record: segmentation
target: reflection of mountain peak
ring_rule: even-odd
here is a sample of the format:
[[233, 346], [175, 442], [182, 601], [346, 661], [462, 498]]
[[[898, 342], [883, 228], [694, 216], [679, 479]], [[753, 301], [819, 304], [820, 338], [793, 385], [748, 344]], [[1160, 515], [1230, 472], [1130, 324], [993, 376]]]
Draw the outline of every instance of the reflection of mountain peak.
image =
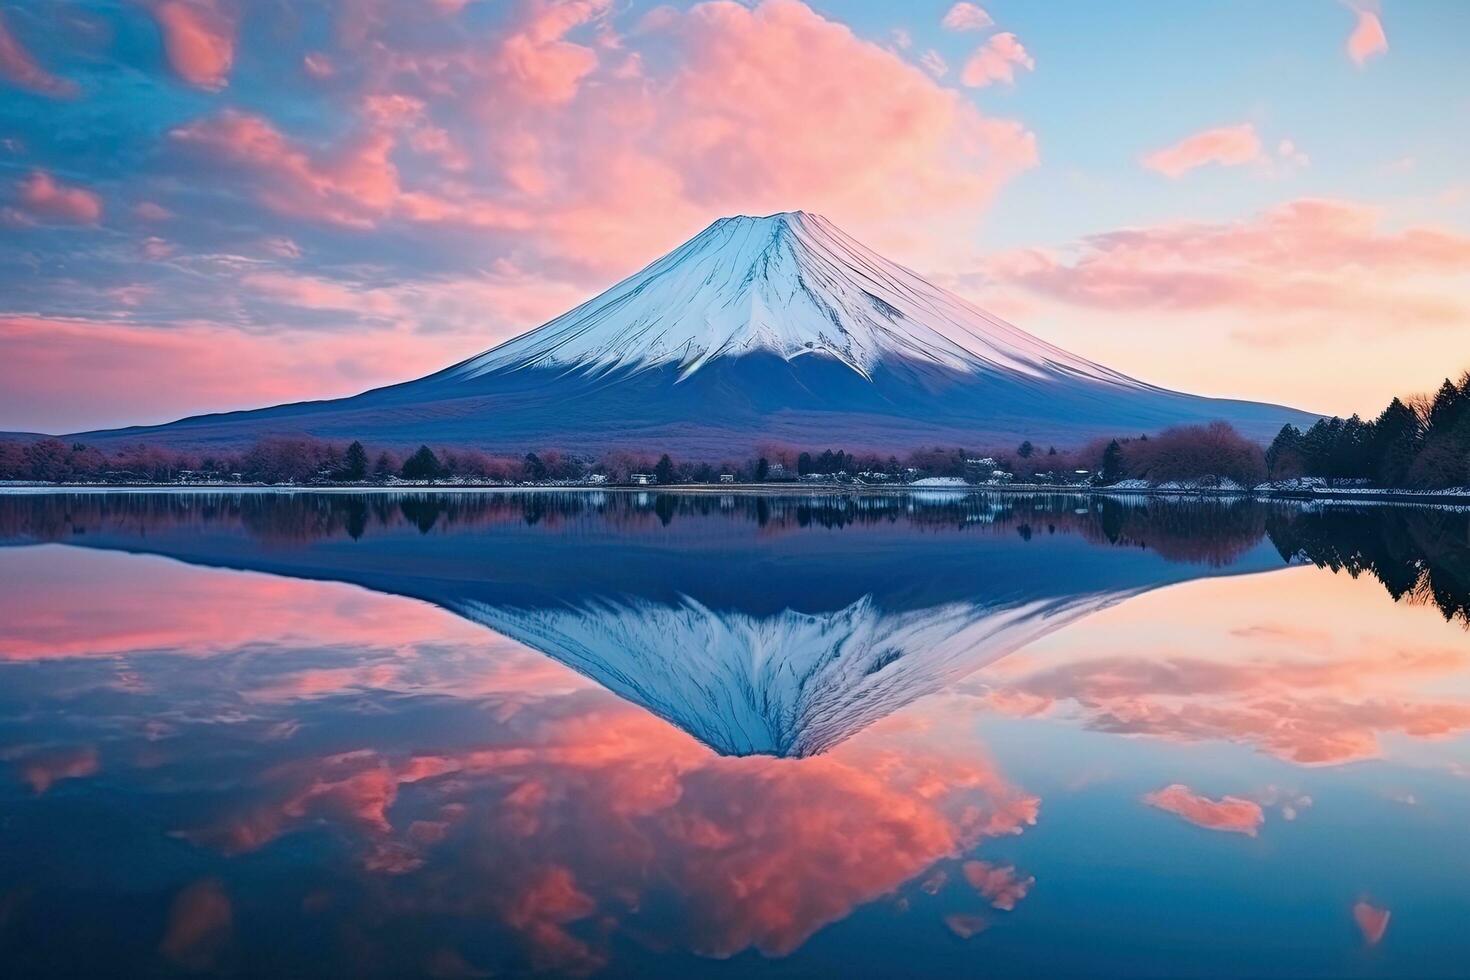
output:
[[499, 607], [476, 600], [453, 604], [459, 613], [551, 656], [680, 727], [722, 754], [804, 757], [824, 752], [877, 720], [1078, 617], [1123, 597], [1120, 592], [997, 606], [958, 601], [927, 609], [887, 612], [869, 595], [843, 608], [818, 614], [787, 609], [768, 615], [715, 611], [686, 595], [669, 604], [635, 598], [594, 600], [546, 608]]
[[1068, 622], [1137, 592], [1206, 575], [1280, 567], [1282, 556], [1264, 539], [1267, 509], [1255, 503], [1081, 501], [1075, 497], [972, 497], [929, 505], [920, 498], [780, 498], [659, 495], [647, 506], [635, 495], [540, 495], [308, 496], [66, 496], [0, 504], [0, 542], [48, 540], [169, 555], [185, 561], [342, 582], [434, 602], [541, 651], [725, 753], [807, 756], [824, 752], [866, 726]]

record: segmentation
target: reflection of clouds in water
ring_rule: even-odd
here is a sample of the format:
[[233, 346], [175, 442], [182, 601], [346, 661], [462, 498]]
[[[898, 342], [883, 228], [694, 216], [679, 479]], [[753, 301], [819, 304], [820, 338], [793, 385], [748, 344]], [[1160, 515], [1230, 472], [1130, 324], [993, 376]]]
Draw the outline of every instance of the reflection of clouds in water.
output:
[[1380, 943], [1386, 933], [1391, 915], [1391, 910], [1377, 907], [1364, 900], [1358, 900], [1352, 910], [1354, 920], [1360, 931], [1366, 944], [1371, 946]]
[[[558, 970], [590, 968], [605, 957], [600, 931], [622, 927], [641, 940], [723, 958], [753, 947], [768, 955], [786, 955], [822, 926], [897, 888], [937, 862], [963, 854], [985, 837], [1017, 833], [1036, 819], [1038, 800], [1012, 787], [972, 745], [898, 731], [856, 738], [828, 756], [802, 760], [719, 757], [664, 723], [607, 696], [571, 694], [528, 703], [486, 729], [492, 740], [466, 749], [403, 756], [373, 748], [278, 763], [255, 776], [251, 798], [223, 808], [203, 825], [184, 830], [188, 840], [233, 854], [258, 849], [289, 832], [325, 822], [352, 837], [363, 873], [395, 875], [394, 912], [487, 917], [521, 937], [533, 965]], [[1003, 909], [1023, 896], [1031, 881], [1000, 868], [974, 886]]]
[[[1089, 620], [1085, 649], [1071, 632], [1044, 639], [990, 668], [969, 685], [991, 709], [1019, 717], [1058, 712], [1100, 731], [1184, 741], [1221, 740], [1251, 745], [1274, 756], [1304, 765], [1338, 764], [1383, 756], [1383, 735], [1394, 733], [1423, 741], [1470, 733], [1470, 693], [1465, 688], [1470, 649], [1446, 642], [1446, 626], [1430, 615], [1406, 615], [1367, 581], [1302, 569], [1272, 575], [1188, 583], [1102, 612]], [[1304, 630], [1296, 621], [1317, 624]]]
[[1253, 801], [1227, 795], [1217, 800], [1197, 793], [1182, 784], [1172, 784], [1159, 790], [1146, 794], [1142, 800], [1149, 805], [1176, 815], [1192, 824], [1211, 830], [1241, 834], [1254, 837], [1265, 819], [1261, 806]]

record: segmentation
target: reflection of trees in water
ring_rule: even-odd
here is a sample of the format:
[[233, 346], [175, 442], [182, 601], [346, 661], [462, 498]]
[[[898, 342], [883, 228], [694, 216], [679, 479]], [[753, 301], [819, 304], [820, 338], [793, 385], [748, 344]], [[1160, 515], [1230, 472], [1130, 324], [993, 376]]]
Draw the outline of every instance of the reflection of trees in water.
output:
[[797, 534], [813, 529], [895, 526], [922, 532], [1015, 533], [1025, 540], [1048, 535], [1077, 534], [1097, 544], [1149, 548], [1171, 560], [1228, 565], [1263, 536], [1267, 506], [1247, 500], [1124, 500], [1066, 495], [1009, 495], [955, 494], [952, 499], [916, 495], [866, 496], [816, 495], [787, 497], [727, 494], [606, 493], [410, 494], [65, 494], [0, 498], [0, 536], [58, 541], [93, 531], [144, 534], [170, 529], [241, 527], [253, 539], [284, 546], [341, 536], [359, 539], [380, 531], [413, 529], [424, 534], [500, 524], [522, 524], [551, 532], [591, 528], [632, 534], [699, 520], [755, 524], [761, 536]]
[[411, 492], [400, 494], [58, 494], [0, 497], [0, 538], [57, 541], [103, 532], [142, 535], [170, 530], [240, 530], [267, 544], [286, 546], [335, 537], [358, 539], [387, 531], [437, 533], [503, 524], [530, 526], [551, 534], [589, 528], [635, 535], [694, 520], [753, 523], [761, 536], [796, 535], [816, 529], [895, 526], [911, 532], [1004, 534], [1030, 541], [1058, 534], [1077, 535], [1097, 545], [1148, 549], [1171, 561], [1227, 567], [1268, 534], [1282, 556], [1357, 575], [1368, 571], [1396, 598], [1433, 604], [1449, 618], [1470, 623], [1470, 515], [1434, 508], [1333, 506], [1324, 509], [1246, 499], [1089, 497], [1065, 494], [845, 495], [770, 496], [733, 494], [563, 493], [480, 494]]
[[1301, 559], [1334, 571], [1342, 570], [1355, 577], [1368, 572], [1398, 601], [1435, 606], [1447, 620], [1470, 626], [1470, 513], [1444, 509], [1391, 507], [1355, 508], [1333, 506], [1321, 509], [1286, 510], [1273, 513], [1268, 521], [1269, 536], [1284, 557]]

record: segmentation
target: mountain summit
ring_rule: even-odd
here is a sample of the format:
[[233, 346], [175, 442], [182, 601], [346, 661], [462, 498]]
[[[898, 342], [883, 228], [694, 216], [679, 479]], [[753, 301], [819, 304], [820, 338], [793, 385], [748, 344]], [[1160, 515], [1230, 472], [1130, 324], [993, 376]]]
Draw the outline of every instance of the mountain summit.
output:
[[168, 425], [76, 434], [95, 442], [142, 439], [196, 446], [243, 443], [267, 434], [290, 433], [391, 445], [453, 444], [514, 453], [550, 448], [591, 452], [622, 448], [714, 457], [748, 452], [769, 441], [893, 452], [933, 443], [979, 447], [1028, 438], [1066, 444], [1095, 436], [1153, 431], [1174, 424], [1224, 419], [1257, 438], [1271, 435], [1285, 423], [1310, 423], [1312, 416], [1281, 406], [1197, 397], [1149, 385], [1050, 345], [873, 252], [818, 215], [795, 211], [759, 217], [726, 217], [629, 278], [546, 324], [434, 375], [349, 398], [184, 419]]
[[1072, 375], [1125, 384], [1136, 382], [1047, 344], [979, 310], [863, 246], [821, 216], [795, 210], [762, 217], [741, 216], [721, 219], [679, 248], [589, 302], [537, 329], [457, 366], [454, 375], [470, 379], [493, 371], [531, 367], [554, 367], [598, 373], [666, 365], [676, 366], [683, 381], [714, 359], [766, 352], [788, 361], [805, 355], [832, 358], [870, 381], [873, 369], [886, 357], [964, 373], [1013, 372], [1040, 379], [1055, 375]]

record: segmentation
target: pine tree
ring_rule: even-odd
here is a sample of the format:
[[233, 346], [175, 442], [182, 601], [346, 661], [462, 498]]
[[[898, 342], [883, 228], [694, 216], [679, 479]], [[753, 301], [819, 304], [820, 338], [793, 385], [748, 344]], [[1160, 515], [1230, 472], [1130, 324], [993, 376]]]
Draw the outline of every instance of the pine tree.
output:
[[1423, 435], [1420, 421], [1417, 415], [1396, 396], [1374, 422], [1371, 450], [1374, 466], [1373, 476], [1382, 485], [1388, 487], [1402, 487], [1407, 485], [1408, 473], [1422, 445]]
[[547, 477], [547, 468], [545, 464], [535, 452], [526, 454], [523, 463], [523, 472], [526, 479], [533, 482], [544, 481]]
[[1101, 480], [1105, 483], [1113, 483], [1122, 478], [1124, 471], [1124, 456], [1119, 442], [1115, 439], [1109, 443], [1103, 454], [1100, 471]]
[[358, 441], [354, 441], [349, 446], [346, 452], [343, 470], [344, 478], [351, 482], [358, 482], [366, 479], [368, 466], [368, 457], [362, 444]]
[[386, 451], [380, 453], [374, 465], [373, 478], [380, 482], [385, 482], [394, 472], [396, 468], [394, 464], [393, 459]]
[[1265, 452], [1265, 459], [1270, 477], [1281, 479], [1299, 475], [1302, 466], [1301, 451], [1303, 435], [1294, 425], [1285, 424]]
[[663, 454], [656, 465], [654, 471], [655, 477], [660, 485], [669, 485], [676, 482], [675, 468], [669, 455]]
[[1034, 445], [1028, 440], [1021, 443], [1017, 450], [1018, 456], [1023, 459], [1028, 459], [1034, 454]]
[[757, 482], [762, 482], [766, 480], [769, 474], [769, 461], [764, 457], [760, 457], [756, 463], [755, 478]]
[[443, 475], [443, 468], [437, 456], [425, 445], [421, 445], [417, 451], [405, 461], [402, 467], [401, 475], [404, 479], [415, 480], [427, 480], [431, 482]]

